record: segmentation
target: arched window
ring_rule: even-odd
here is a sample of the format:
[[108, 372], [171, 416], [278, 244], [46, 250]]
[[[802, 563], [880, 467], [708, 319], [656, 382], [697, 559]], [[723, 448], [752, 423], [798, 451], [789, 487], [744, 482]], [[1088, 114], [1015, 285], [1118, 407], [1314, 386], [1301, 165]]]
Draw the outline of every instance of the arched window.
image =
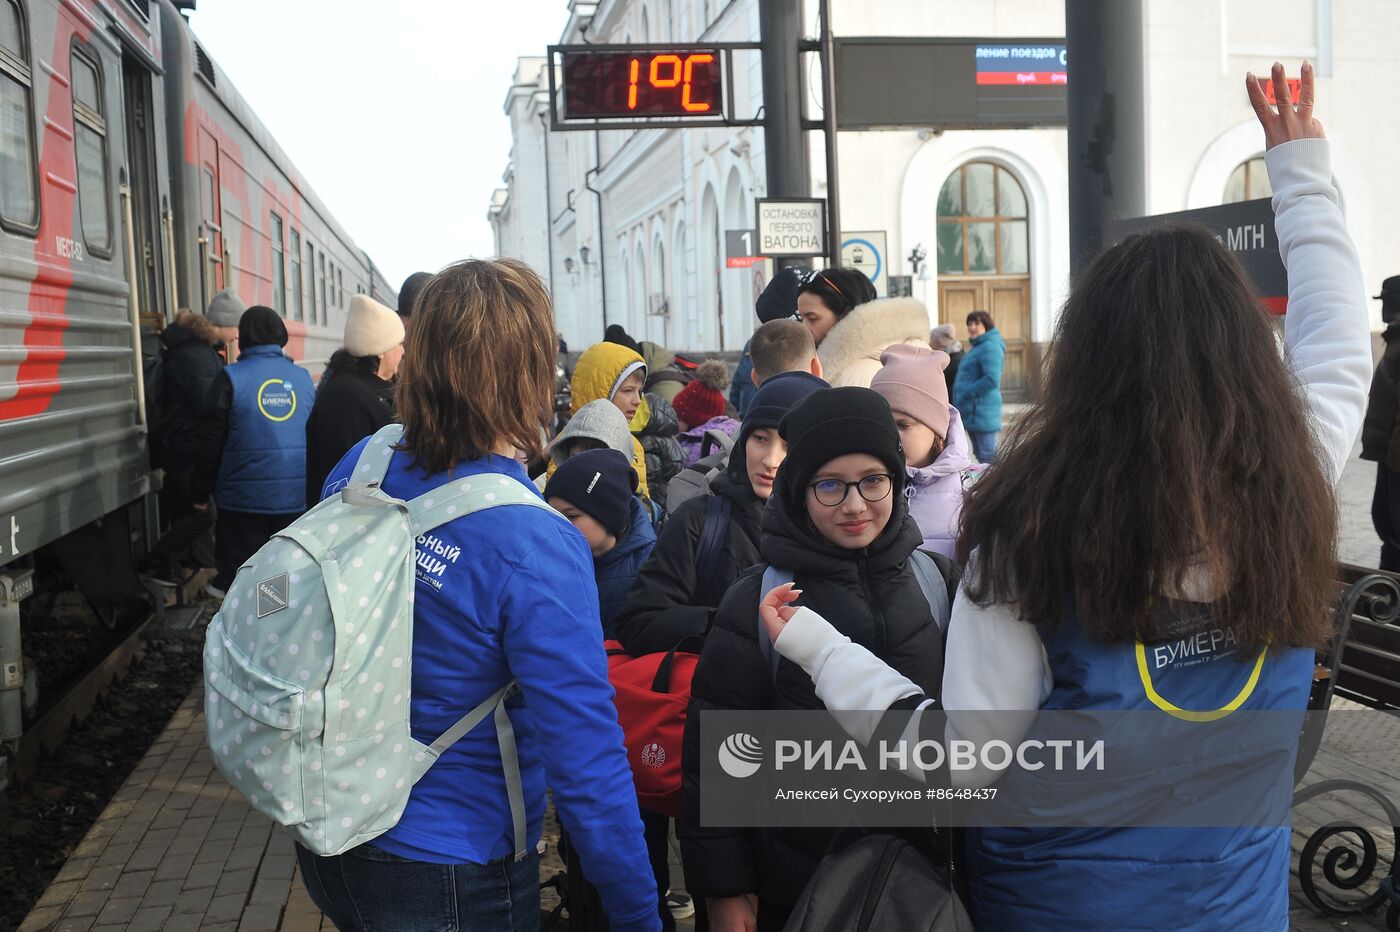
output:
[[37, 227], [39, 204], [37, 193], [35, 144], [31, 104], [32, 75], [24, 16], [17, 0], [0, 0], [0, 223], [32, 233]]
[[1027, 214], [1027, 200], [1019, 181], [1007, 170], [996, 163], [975, 161], [963, 165], [948, 177], [939, 194], [937, 206], [937, 269], [941, 275], [1023, 275], [1029, 272]]
[[1273, 190], [1267, 173], [1265, 160], [1262, 155], [1248, 159], [1234, 169], [1226, 183], [1221, 203], [1233, 203], [1272, 196]]

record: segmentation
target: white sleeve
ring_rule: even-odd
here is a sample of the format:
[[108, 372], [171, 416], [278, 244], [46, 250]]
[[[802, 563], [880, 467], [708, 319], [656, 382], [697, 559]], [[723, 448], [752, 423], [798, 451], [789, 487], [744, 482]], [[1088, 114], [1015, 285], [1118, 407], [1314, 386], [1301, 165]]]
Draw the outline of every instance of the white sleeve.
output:
[[864, 647], [851, 641], [817, 613], [809, 608], [800, 608], [784, 628], [774, 645], [780, 654], [797, 663], [811, 676], [818, 697], [829, 709], [838, 711], [855, 710], [883, 711], [900, 699], [923, 694], [919, 687]]
[[1329, 146], [1325, 140], [1307, 139], [1283, 143], [1266, 152], [1267, 169], [1275, 192], [1272, 199], [1280, 253], [1288, 273], [1289, 300], [1285, 322], [1285, 345], [1301, 387], [1311, 426], [1325, 460], [1323, 466], [1334, 485], [1339, 480], [1362, 423], [1372, 371], [1371, 338], [1366, 296], [1357, 254], [1348, 234], [1331, 175]]
[[[945, 738], [948, 748], [954, 740], [970, 740], [979, 747], [989, 740], [1003, 740], [1014, 747], [1025, 737], [1053, 686], [1053, 676], [1038, 629], [1021, 618], [1016, 604], [977, 605], [961, 597], [953, 604], [946, 646], [942, 701], [948, 717]], [[958, 786], [986, 787], [1000, 776], [999, 772], [979, 768], [952, 772], [953, 783]], [[976, 572], [976, 553], [970, 558], [967, 577]]]

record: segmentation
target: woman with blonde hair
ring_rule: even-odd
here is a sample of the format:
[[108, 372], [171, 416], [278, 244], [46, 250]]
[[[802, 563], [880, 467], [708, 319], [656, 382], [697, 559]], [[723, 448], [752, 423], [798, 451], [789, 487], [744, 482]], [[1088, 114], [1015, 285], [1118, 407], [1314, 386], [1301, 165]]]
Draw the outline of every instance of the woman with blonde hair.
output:
[[[443, 557], [419, 562], [414, 593], [411, 722], [414, 737], [430, 742], [470, 710], [514, 680], [521, 694], [505, 705], [516, 735], [525, 834], [517, 839], [506, 774], [493, 721], [489, 717], [441, 755], [436, 765], [414, 786], [401, 820], [390, 831], [337, 857], [321, 858], [300, 847], [297, 855], [312, 898], [340, 929], [444, 927], [510, 932], [537, 928], [539, 917], [539, 842], [548, 785], [562, 823], [603, 901], [613, 929], [652, 932], [660, 927], [657, 899], [628, 764], [607, 678], [591, 552], [583, 535], [541, 501], [514, 454], [519, 450], [538, 458], [544, 426], [551, 413], [555, 341], [550, 301], [544, 284], [524, 262], [468, 260], [452, 265], [426, 283], [417, 297], [395, 401], [405, 431], [381, 484], [386, 493], [407, 501], [450, 483], [483, 476], [522, 501], [460, 516], [434, 529], [425, 545]], [[360, 443], [331, 471], [328, 489], [347, 484], [365, 443]]]

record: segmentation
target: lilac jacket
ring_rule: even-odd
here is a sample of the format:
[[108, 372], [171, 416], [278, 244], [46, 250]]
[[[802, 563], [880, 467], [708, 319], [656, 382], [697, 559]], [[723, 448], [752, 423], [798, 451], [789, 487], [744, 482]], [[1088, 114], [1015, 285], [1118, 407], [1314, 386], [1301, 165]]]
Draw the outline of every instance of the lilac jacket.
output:
[[677, 438], [684, 452], [684, 465], [688, 467], [700, 459], [705, 433], [712, 430], [725, 434], [732, 438], [736, 437], [741, 426], [740, 421], [723, 415], [712, 418], [703, 424], [679, 434]]
[[955, 549], [964, 491], [964, 474], [970, 468], [969, 444], [958, 410], [950, 406], [950, 420], [944, 450], [930, 466], [918, 468], [908, 466], [905, 490], [911, 515], [915, 520], [923, 536], [923, 549], [952, 557]]

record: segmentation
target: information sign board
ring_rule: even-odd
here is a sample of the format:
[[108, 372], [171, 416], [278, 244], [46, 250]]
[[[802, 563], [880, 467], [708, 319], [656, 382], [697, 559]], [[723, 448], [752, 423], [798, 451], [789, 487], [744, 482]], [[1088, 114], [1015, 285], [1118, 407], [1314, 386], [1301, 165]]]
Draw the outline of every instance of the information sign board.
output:
[[1271, 201], [1267, 198], [1217, 206], [1110, 222], [1105, 227], [1105, 244], [1113, 244], [1131, 234], [1165, 224], [1189, 222], [1206, 226], [1216, 237], [1241, 263], [1267, 308], [1274, 314], [1281, 315], [1286, 312], [1288, 289], [1287, 274], [1280, 255]]
[[825, 230], [825, 199], [801, 198], [765, 198], [756, 201], [758, 252], [764, 256], [821, 256], [827, 254]]
[[886, 267], [886, 231], [867, 231], [865, 232], [843, 232], [843, 237], [840, 264], [844, 267], [856, 269], [864, 273], [874, 286], [879, 297], [888, 296], [888, 271]]

